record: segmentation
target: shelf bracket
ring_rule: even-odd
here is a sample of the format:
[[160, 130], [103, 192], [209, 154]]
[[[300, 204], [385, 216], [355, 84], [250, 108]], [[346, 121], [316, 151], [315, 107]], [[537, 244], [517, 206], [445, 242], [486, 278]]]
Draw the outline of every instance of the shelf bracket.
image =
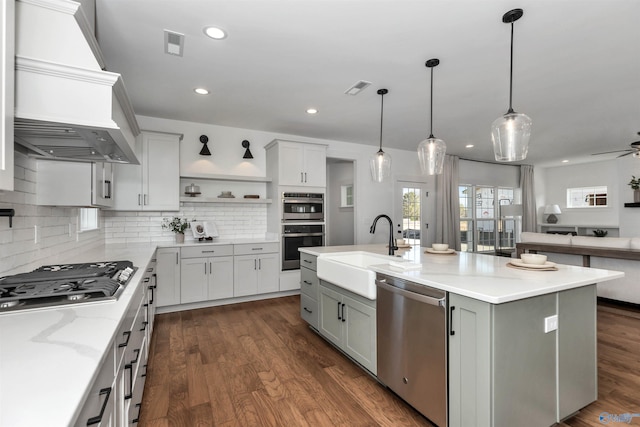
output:
[[13, 209], [0, 209], [0, 217], [2, 216], [9, 217], [9, 227], [12, 228], [12, 219], [15, 215], [15, 210]]

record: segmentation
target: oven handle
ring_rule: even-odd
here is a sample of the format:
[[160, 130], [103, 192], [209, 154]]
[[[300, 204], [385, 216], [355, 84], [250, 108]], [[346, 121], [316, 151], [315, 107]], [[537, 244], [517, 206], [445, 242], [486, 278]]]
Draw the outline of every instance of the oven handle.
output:
[[282, 201], [284, 203], [314, 203], [319, 204], [317, 203], [323, 204], [324, 200], [323, 198], [283, 198]]
[[284, 237], [282, 238], [291, 237], [304, 237], [309, 236], [313, 237], [318, 236], [324, 236], [325, 233], [288, 233], [281, 235]]

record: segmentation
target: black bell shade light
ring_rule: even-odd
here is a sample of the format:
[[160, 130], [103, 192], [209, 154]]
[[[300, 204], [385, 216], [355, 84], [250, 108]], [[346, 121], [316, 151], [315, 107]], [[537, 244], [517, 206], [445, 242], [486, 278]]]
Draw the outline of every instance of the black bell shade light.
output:
[[510, 78], [509, 99], [509, 109], [505, 115], [495, 120], [492, 125], [492, 141], [496, 161], [508, 162], [522, 160], [526, 158], [528, 151], [528, 146], [531, 132], [532, 120], [525, 114], [515, 112], [512, 107], [513, 77], [513, 44], [514, 22], [521, 18], [523, 14], [523, 9], [514, 9], [505, 13], [502, 19], [503, 23], [511, 24]]
[[200, 155], [205, 156], [211, 156], [211, 153], [207, 145], [207, 144], [209, 140], [207, 136], [205, 135], [201, 135], [199, 139], [203, 146], [199, 153]]
[[433, 58], [426, 61], [425, 66], [431, 70], [430, 77], [430, 133], [429, 137], [421, 142], [418, 147], [418, 157], [422, 173], [428, 175], [433, 175], [442, 174], [444, 161], [446, 152], [446, 145], [444, 141], [434, 137], [433, 132], [433, 69], [441, 63], [438, 58]]
[[370, 162], [371, 173], [373, 181], [378, 182], [382, 182], [390, 176], [391, 166], [391, 156], [382, 150], [383, 115], [384, 109], [384, 95], [388, 93], [388, 89], [378, 89], [377, 94], [381, 95], [380, 133], [380, 144], [378, 152], [371, 157]]
[[249, 149], [250, 145], [250, 142], [247, 140], [243, 140], [242, 143], [242, 147], [246, 149], [244, 155], [243, 154], [243, 159], [253, 159], [253, 156]]

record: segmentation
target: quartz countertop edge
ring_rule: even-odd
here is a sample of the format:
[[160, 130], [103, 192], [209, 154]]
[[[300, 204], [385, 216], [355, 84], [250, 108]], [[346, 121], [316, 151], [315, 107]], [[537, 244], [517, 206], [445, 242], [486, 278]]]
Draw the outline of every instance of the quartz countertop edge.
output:
[[[424, 254], [424, 248], [416, 246], [404, 251], [397, 251], [398, 260], [422, 264], [422, 269], [403, 271], [386, 264], [368, 266], [373, 271], [482, 301], [494, 304], [499, 304], [571, 289], [624, 277], [624, 272], [558, 264], [558, 271], [529, 271], [507, 267], [510, 258], [474, 253], [458, 252], [454, 255]], [[354, 245], [350, 246], [316, 247], [300, 248], [301, 252], [319, 256], [354, 251], [362, 251], [380, 254], [387, 254], [386, 245]]]

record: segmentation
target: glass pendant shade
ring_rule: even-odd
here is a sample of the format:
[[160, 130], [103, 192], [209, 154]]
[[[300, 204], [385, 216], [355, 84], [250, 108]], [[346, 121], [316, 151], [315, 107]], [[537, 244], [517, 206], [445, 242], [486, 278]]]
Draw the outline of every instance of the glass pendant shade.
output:
[[531, 133], [532, 120], [525, 114], [521, 113], [509, 112], [494, 121], [491, 129], [493, 148], [496, 161], [508, 162], [524, 160], [527, 157], [529, 141]]
[[443, 168], [446, 150], [446, 145], [444, 141], [440, 139], [431, 136], [431, 137], [421, 142], [417, 148], [420, 167], [423, 174], [430, 175], [437, 175], [443, 173]]
[[378, 152], [373, 155], [370, 159], [370, 163], [371, 173], [373, 181], [378, 182], [382, 182], [386, 179], [390, 177], [391, 171], [391, 156], [380, 149]]

